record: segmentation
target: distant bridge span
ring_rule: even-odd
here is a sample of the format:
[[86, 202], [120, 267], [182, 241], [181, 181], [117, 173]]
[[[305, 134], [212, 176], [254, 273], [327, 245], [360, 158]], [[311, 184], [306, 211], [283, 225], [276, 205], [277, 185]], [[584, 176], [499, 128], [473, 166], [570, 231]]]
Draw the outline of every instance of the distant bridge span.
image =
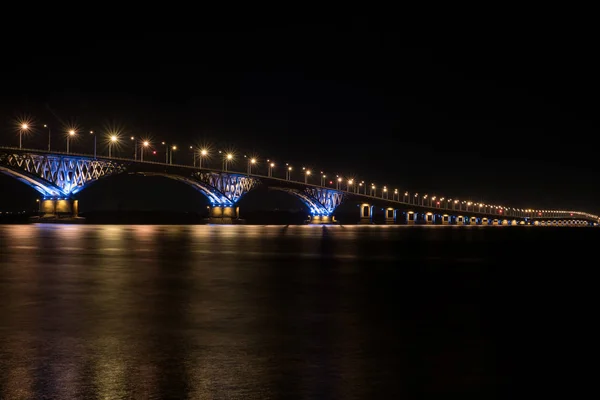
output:
[[368, 195], [365, 187], [361, 188], [357, 185], [334, 188], [270, 176], [162, 163], [121, 158], [94, 157], [86, 154], [65, 153], [7, 147], [0, 147], [0, 173], [8, 175], [28, 185], [40, 193], [40, 208], [46, 215], [67, 214], [77, 214], [78, 206], [77, 195], [88, 186], [105, 178], [124, 173], [164, 177], [182, 182], [196, 189], [208, 199], [211, 205], [211, 215], [215, 220], [236, 218], [238, 214], [236, 204], [248, 192], [259, 186], [265, 186], [271, 189], [285, 192], [299, 199], [308, 208], [312, 222], [323, 223], [332, 222], [335, 209], [350, 197], [360, 204], [361, 222], [371, 223], [378, 208], [384, 211], [384, 221], [388, 223], [406, 222], [476, 224], [528, 224], [551, 225], [567, 220], [571, 224], [599, 225], [600, 217], [589, 213], [578, 211], [517, 209], [508, 207], [500, 207], [442, 198], [437, 201], [434, 196], [427, 201], [427, 196], [411, 196], [407, 193], [389, 192], [383, 187], [378, 194], [373, 186]]

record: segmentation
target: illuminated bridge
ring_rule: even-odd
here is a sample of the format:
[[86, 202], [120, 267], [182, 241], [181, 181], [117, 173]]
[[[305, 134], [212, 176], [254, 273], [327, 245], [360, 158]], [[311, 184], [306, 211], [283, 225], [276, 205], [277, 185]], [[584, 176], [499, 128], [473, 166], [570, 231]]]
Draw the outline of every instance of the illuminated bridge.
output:
[[147, 176], [160, 176], [185, 183], [203, 194], [210, 201], [210, 220], [215, 223], [232, 221], [240, 215], [237, 203], [245, 194], [259, 186], [288, 193], [302, 201], [309, 210], [309, 220], [313, 223], [334, 223], [333, 213], [343, 201], [357, 202], [361, 223], [373, 223], [373, 217], [378, 214], [383, 222], [391, 224], [434, 224], [535, 225], [565, 225], [598, 226], [600, 217], [583, 211], [521, 209], [399, 191], [367, 185], [362, 182], [338, 178], [334, 188], [326, 186], [324, 176], [320, 176], [320, 185], [309, 183], [310, 171], [304, 171], [301, 181], [292, 180], [287, 170], [285, 178], [275, 177], [270, 167], [266, 176], [253, 173], [250, 162], [246, 173], [227, 171], [227, 163], [221, 170], [120, 158], [95, 157], [83, 154], [73, 154], [7, 147], [0, 147], [0, 173], [8, 175], [28, 185], [40, 193], [40, 211], [47, 217], [62, 215], [76, 216], [78, 212], [78, 194], [92, 184], [118, 174], [139, 174]]

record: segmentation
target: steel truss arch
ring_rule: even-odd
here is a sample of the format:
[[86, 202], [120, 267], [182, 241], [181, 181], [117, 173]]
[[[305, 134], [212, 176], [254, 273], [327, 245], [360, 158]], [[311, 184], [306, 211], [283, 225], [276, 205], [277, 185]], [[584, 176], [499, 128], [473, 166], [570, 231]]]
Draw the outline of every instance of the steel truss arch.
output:
[[[24, 179], [15, 175], [19, 173], [37, 181], [41, 185], [51, 189], [47, 196], [68, 196], [79, 191], [87, 184], [103, 177], [123, 172], [125, 168], [125, 163], [108, 160], [100, 160], [88, 157], [64, 155], [40, 154], [26, 152], [8, 151], [0, 152], [0, 166], [14, 171], [13, 175], [22, 181]], [[55, 192], [58, 187], [58, 193]]]
[[328, 212], [328, 215], [332, 213], [343, 202], [345, 198], [345, 194], [339, 191], [325, 188], [315, 187], [308, 187], [303, 191], [312, 198], [317, 200]]
[[[337, 204], [332, 202], [324, 204], [317, 198], [312, 195], [314, 193], [312, 188], [308, 188], [302, 191], [302, 190], [278, 187], [270, 187], [270, 189], [286, 192], [300, 199], [309, 209], [311, 215], [330, 216], [343, 199], [343, 196], [340, 198], [329, 196], [323, 193], [324, 199], [328, 198], [337, 201]], [[326, 191], [329, 189], [315, 189]]]
[[234, 204], [238, 202], [240, 198], [258, 185], [260, 181], [256, 178], [241, 174], [237, 174], [220, 172], [194, 172], [193, 177], [199, 181], [217, 190]]
[[24, 183], [28, 186], [32, 188], [41, 194], [45, 197], [59, 197], [64, 196], [62, 189], [51, 183], [44, 180], [37, 176], [28, 173], [23, 171], [17, 171], [11, 168], [8, 168], [0, 165], [0, 173], [5, 175], [10, 176]]
[[232, 206], [235, 204], [230, 199], [214, 187], [191, 177], [176, 175], [166, 173], [144, 172], [137, 172], [136, 174], [147, 176], [158, 176], [182, 182], [192, 187], [206, 196], [212, 205], [227, 206]]

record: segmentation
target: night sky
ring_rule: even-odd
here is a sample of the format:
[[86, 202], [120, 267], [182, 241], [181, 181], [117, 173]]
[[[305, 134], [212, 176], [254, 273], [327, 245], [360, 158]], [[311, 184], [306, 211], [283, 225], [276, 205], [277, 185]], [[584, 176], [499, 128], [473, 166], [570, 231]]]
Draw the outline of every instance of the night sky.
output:
[[[76, 123], [83, 131], [100, 130], [108, 124], [124, 127], [126, 135], [149, 135], [155, 143], [165, 140], [183, 147], [207, 141], [216, 149], [235, 149], [238, 154], [254, 153], [263, 158], [356, 178], [402, 190], [517, 207], [579, 209], [600, 214], [596, 159], [598, 64], [586, 38], [560, 35], [474, 35], [461, 39], [445, 35], [421, 42], [376, 23], [320, 24], [293, 24], [228, 31], [224, 28], [197, 32], [145, 32], [137, 29], [135, 34], [91, 30], [61, 33], [50, 31], [33, 41], [24, 36], [4, 49], [13, 55], [0, 76], [0, 142], [4, 145], [19, 145], [13, 124], [16, 117], [32, 116], [38, 125], [49, 122], [56, 130], [54, 146], [63, 150], [64, 140], [58, 138], [62, 123]], [[26, 140], [26, 147], [44, 147], [47, 139], [42, 130]], [[73, 151], [92, 152], [91, 137], [73, 143]], [[13, 184], [3, 177], [0, 181], [3, 198]], [[26, 57], [15, 56], [25, 48]]]

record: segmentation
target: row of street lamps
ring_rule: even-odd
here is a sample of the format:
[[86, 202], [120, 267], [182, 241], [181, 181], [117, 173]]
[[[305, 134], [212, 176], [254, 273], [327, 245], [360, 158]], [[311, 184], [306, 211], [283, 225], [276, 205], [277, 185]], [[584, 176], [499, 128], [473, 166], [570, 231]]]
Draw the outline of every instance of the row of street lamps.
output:
[[[465, 204], [465, 211], [469, 211], [469, 207], [473, 204], [472, 211], [474, 211], [475, 206], [479, 206], [479, 212], [483, 206], [485, 210], [498, 209], [501, 214], [503, 207], [455, 200], [451, 204], [454, 211], [458, 205], [460, 211]], [[360, 193], [362, 188], [364, 190], [362, 194], [367, 195], [367, 186], [363, 180], [354, 186], [354, 179], [346, 179], [346, 191]], [[401, 201], [411, 204], [424, 206], [428, 198], [427, 194], [420, 197], [417, 192], [412, 199], [406, 191]], [[232, 153], [219, 150], [218, 154], [222, 154], [222, 171], [228, 171], [229, 164], [235, 159]], [[202, 161], [210, 156], [207, 149], [198, 149], [198, 153], [194, 152], [193, 165], [196, 166], [196, 159], [198, 159], [198, 167], [202, 168]], [[173, 152], [178, 149], [176, 145], [168, 145], [164, 142], [160, 143], [165, 146], [165, 163], [172, 164], [173, 160]], [[108, 157], [112, 158], [112, 148], [119, 143], [119, 137], [115, 134], [109, 134], [108, 143]], [[429, 197], [429, 206], [449, 209], [449, 204], [443, 207], [439, 203], [445, 201], [443, 197], [436, 201], [436, 196]], [[144, 152], [150, 145], [149, 140], [142, 140], [140, 148], [140, 161], [144, 162]], [[72, 129], [67, 132], [66, 139], [66, 152], [70, 153], [70, 141], [77, 133]], [[257, 164], [257, 158], [244, 156], [248, 159], [247, 168], [247, 174], [252, 175], [252, 167]], [[22, 134], [30, 129], [29, 124], [23, 123], [19, 133], [19, 148], [22, 148]], [[139, 141], [132, 135], [131, 139], [134, 143], [134, 159], [137, 160]], [[310, 169], [303, 167], [304, 183], [308, 185], [308, 180], [312, 173]], [[268, 170], [267, 176], [272, 177], [275, 163], [267, 159]], [[344, 190], [342, 186], [343, 178], [336, 174], [336, 190]], [[386, 185], [381, 189], [381, 198], [389, 200], [389, 192]], [[371, 184], [368, 194], [373, 197], [377, 197], [377, 189], [375, 184]], [[291, 180], [292, 167], [286, 162], [286, 180]], [[397, 188], [393, 190], [392, 199], [400, 202], [400, 195]], [[326, 187], [327, 175], [321, 171], [321, 186]], [[48, 149], [50, 152], [50, 128], [44, 123], [44, 127], [48, 129]], [[94, 157], [96, 158], [96, 135], [94, 135]], [[450, 203], [452, 199], [445, 200]], [[194, 150], [193, 145], [189, 148]], [[94, 130], [89, 133], [94, 134]]]
[[[392, 200], [399, 201], [409, 204], [461, 211], [475, 211], [476, 206], [479, 212], [492, 213], [503, 214], [505, 210], [520, 213], [527, 213], [534, 210], [519, 209], [473, 202], [441, 197], [415, 194], [411, 196], [408, 191], [403, 193], [401, 201], [401, 195], [398, 189], [393, 189]], [[345, 180], [337, 174], [335, 180], [335, 189], [367, 195], [374, 197], [379, 197], [376, 185], [372, 182], [370, 186], [363, 181], [357, 182], [351, 178]], [[193, 153], [193, 166], [203, 168], [203, 161], [210, 158], [209, 150], [205, 148], [196, 148], [189, 146]], [[144, 159], [144, 153], [151, 145], [150, 141], [141, 139], [131, 136], [130, 138], [134, 145], [134, 159], [138, 160], [138, 142], [140, 146], [139, 158], [142, 163]], [[234, 152], [225, 152], [219, 149], [218, 153], [222, 158], [222, 171], [228, 171], [230, 164], [234, 162]], [[178, 149], [176, 145], [160, 142], [165, 148], [165, 164], [173, 164], [173, 153]], [[113, 147], [119, 144], [121, 138], [115, 133], [109, 133], [107, 138], [108, 146], [108, 157], [112, 158]], [[21, 123], [19, 131], [19, 148], [22, 148], [22, 136], [31, 130], [31, 125], [27, 123]], [[251, 176], [253, 167], [258, 165], [257, 157], [244, 156], [247, 160], [247, 174]], [[66, 152], [70, 154], [70, 143], [77, 133], [74, 129], [69, 129], [66, 133]], [[291, 182], [293, 167], [286, 162], [285, 167], [285, 179]], [[272, 178], [275, 164], [272, 160], [267, 159], [267, 176]], [[311, 169], [303, 167], [304, 183], [307, 184], [312, 173]], [[389, 200], [389, 192], [387, 186], [382, 186], [380, 198]], [[320, 183], [322, 187], [327, 187], [327, 175], [321, 170], [320, 175]], [[45, 124], [42, 126], [48, 130], [48, 151], [51, 151], [51, 128]], [[92, 130], [90, 134], [94, 135], [94, 158], [97, 157], [96, 133]], [[330, 180], [329, 184], [334, 184], [334, 180]], [[345, 190], [342, 184], [345, 183]]]

